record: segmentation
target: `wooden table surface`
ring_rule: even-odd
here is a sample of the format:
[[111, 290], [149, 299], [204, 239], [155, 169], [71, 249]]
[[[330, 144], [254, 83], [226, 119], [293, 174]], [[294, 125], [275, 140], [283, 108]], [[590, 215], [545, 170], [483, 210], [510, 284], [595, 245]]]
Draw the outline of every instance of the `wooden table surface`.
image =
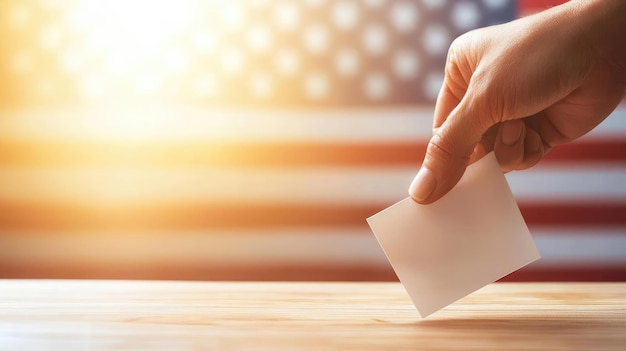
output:
[[626, 350], [626, 283], [494, 283], [423, 320], [420, 320], [409, 298], [399, 283], [284, 283], [99, 281], [0, 280], [0, 350], [312, 350]]

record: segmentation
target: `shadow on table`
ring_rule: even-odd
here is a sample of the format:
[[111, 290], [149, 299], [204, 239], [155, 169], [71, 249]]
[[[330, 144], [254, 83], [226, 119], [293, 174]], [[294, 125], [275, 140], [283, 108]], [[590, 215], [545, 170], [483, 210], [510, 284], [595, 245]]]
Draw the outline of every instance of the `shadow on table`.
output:
[[617, 321], [618, 315], [613, 318], [606, 316], [606, 318], [590, 317], [583, 314], [576, 314], [560, 315], [548, 312], [543, 315], [517, 317], [509, 316], [496, 317], [490, 316], [485, 318], [475, 317], [471, 318], [429, 319], [424, 320], [414, 323], [417, 328], [438, 329], [445, 330], [448, 332], [462, 332], [475, 331], [483, 334], [487, 331], [498, 333], [509, 333], [531, 335], [535, 333], [548, 334], [558, 336], [584, 334], [609, 331], [614, 329], [616, 330], [624, 328]]

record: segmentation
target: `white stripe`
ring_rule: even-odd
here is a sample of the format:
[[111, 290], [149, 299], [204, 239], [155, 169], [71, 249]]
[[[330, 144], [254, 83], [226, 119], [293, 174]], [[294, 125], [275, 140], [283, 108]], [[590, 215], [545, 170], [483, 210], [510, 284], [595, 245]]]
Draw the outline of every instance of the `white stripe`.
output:
[[90, 232], [68, 236], [49, 233], [1, 233], [0, 238], [0, 247], [4, 248], [1, 260], [20, 262], [37, 260], [63, 262], [70, 260], [89, 262], [125, 264], [140, 262], [161, 262], [203, 264], [232, 264], [236, 265], [257, 264], [319, 264], [324, 263], [341, 265], [350, 264], [368, 264], [381, 265], [386, 264], [386, 259], [373, 236], [361, 230], [342, 230], [338, 231], [331, 229], [315, 231], [299, 229], [246, 232], [237, 231], [203, 232], [189, 232], [141, 233], [108, 233]]
[[543, 259], [537, 262], [537, 266], [555, 266], [572, 264], [587, 265], [591, 266], [598, 265], [626, 265], [626, 228], [602, 229], [593, 231], [574, 228], [563, 228], [558, 230], [542, 231], [538, 230], [534, 232], [534, 239]]
[[[391, 204], [407, 196], [407, 189], [417, 170], [417, 166], [411, 169], [366, 169], [333, 168], [261, 170], [216, 168], [212, 169], [109, 169], [0, 169], [0, 198], [7, 200], [46, 201], [92, 203], [127, 204], [153, 202], [220, 202], [328, 204]], [[626, 196], [626, 166], [602, 165], [593, 168], [577, 167], [539, 167], [506, 175], [518, 202], [537, 202], [574, 201], [582, 203], [606, 202], [625, 202]]]
[[115, 141], [119, 140], [192, 141], [213, 142], [217, 141], [268, 142], [360, 142], [413, 141], [428, 138], [432, 133], [432, 108], [338, 109], [304, 110], [271, 109], [257, 110], [233, 109], [225, 110], [172, 107], [152, 107], [148, 109], [102, 109], [87, 111], [74, 110], [52, 111], [31, 111], [6, 112], [0, 114], [0, 138], [46, 140], [94, 140]]
[[392, 201], [406, 196], [409, 183], [416, 170], [400, 172], [392, 171], [336, 169], [258, 170], [211, 169], [171, 170], [93, 169], [62, 169], [42, 170], [5, 169], [0, 171], [0, 198], [38, 201], [42, 199], [49, 201], [127, 204], [160, 201], [165, 202], [190, 201], [284, 203], [361, 203], [373, 201]]
[[607, 138], [611, 139], [622, 138], [622, 139], [626, 137], [626, 103], [622, 102], [612, 114], [593, 130], [582, 138], [580, 139], [589, 140], [601, 140]]
[[[367, 230], [337, 230], [333, 229], [307, 230], [298, 228], [266, 231], [173, 232], [117, 233], [88, 232], [69, 235], [55, 235], [49, 232], [29, 233], [1, 233], [0, 245], [3, 249], [2, 262], [50, 262], [50, 264], [67, 262], [103, 264], [130, 265], [141, 263], [157, 263], [207, 265], [298, 265], [341, 265], [387, 266], [388, 262], [373, 235]], [[543, 258], [535, 265], [544, 267], [582, 265], [588, 266], [607, 265], [619, 266], [626, 264], [626, 228], [609, 228], [601, 230], [586, 229], [533, 230], [533, 236]]]
[[[31, 140], [88, 140], [121, 141], [150, 140], [167, 142], [176, 141], [234, 141], [253, 142], [258, 141], [281, 142], [392, 142], [427, 141], [432, 134], [433, 106], [304, 110], [286, 109], [210, 109], [164, 106], [152, 106], [147, 108], [116, 107], [86, 111], [74, 109], [50, 111], [44, 110], [0, 111], [0, 138]], [[584, 138], [588, 139], [621, 138], [626, 137], [626, 104], [622, 104], [598, 127]]]
[[596, 202], [624, 202], [626, 198], [626, 166], [606, 165], [600, 164], [586, 167], [577, 165], [542, 167], [538, 167], [522, 171], [508, 173], [506, 177], [517, 201], [522, 202], [539, 202], [574, 201], [583, 203]]

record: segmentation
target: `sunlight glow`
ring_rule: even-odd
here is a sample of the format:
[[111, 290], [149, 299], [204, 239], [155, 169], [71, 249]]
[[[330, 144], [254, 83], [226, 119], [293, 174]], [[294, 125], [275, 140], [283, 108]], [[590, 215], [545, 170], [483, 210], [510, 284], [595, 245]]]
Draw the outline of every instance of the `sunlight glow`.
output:
[[[130, 74], [135, 76], [135, 89], [141, 96], [153, 94], [159, 91], [161, 78], [153, 73], [159, 71], [155, 65], [161, 65], [172, 74], [179, 76], [185, 73], [187, 66], [185, 53], [171, 49], [178, 39], [189, 32], [194, 21], [194, 3], [188, 0], [176, 1], [154, 1], [148, 0], [114, 1], [84, 0], [76, 4], [68, 13], [67, 23], [76, 33], [83, 33], [86, 49], [103, 58], [105, 66], [112, 79]], [[89, 83], [83, 86], [86, 90], [83, 95], [89, 98], [97, 98], [102, 96], [99, 87], [104, 86], [103, 82], [96, 85]], [[154, 62], [163, 58], [164, 63]]]

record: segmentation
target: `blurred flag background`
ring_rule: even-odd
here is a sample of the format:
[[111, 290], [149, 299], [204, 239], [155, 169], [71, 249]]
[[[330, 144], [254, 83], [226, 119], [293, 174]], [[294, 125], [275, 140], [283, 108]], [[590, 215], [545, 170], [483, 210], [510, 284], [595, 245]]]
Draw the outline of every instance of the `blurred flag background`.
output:
[[[192, 0], [2, 0], [0, 8], [0, 278], [90, 278], [268, 280], [396, 280], [395, 276], [364, 219], [408, 195], [407, 188], [419, 167], [431, 129], [434, 102], [443, 77], [443, 66], [448, 46], [455, 37], [471, 29], [512, 20], [553, 5], [559, 1], [503, 0], [421, 1], [399, 0], [256, 0], [214, 1]], [[573, 144], [554, 149], [535, 169], [506, 175], [544, 259], [509, 276], [504, 280], [626, 280], [626, 107], [621, 105], [603, 125]]]

